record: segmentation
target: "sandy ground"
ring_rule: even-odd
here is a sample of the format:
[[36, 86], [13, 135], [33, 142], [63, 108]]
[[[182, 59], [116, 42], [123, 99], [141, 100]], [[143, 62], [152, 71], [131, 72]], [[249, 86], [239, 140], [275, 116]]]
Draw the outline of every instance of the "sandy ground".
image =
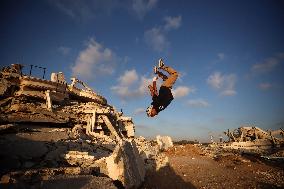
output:
[[189, 145], [180, 145], [176, 146], [166, 152], [169, 158], [169, 166], [162, 169], [155, 173], [149, 173], [146, 178], [146, 181], [142, 188], [172, 188], [230, 188], [284, 188], [284, 173], [283, 164], [271, 163], [260, 161], [260, 159], [250, 155], [242, 156], [234, 154], [228, 154], [228, 155], [213, 159], [212, 157], [205, 156], [201, 149], [196, 146], [187, 144]]

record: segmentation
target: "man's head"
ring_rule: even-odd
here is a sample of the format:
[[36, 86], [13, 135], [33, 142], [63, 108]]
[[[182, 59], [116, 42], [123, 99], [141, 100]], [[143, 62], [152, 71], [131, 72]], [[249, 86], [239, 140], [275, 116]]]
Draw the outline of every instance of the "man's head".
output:
[[147, 116], [149, 117], [153, 117], [157, 115], [158, 114], [156, 110], [153, 106], [154, 105], [152, 105], [148, 107], [146, 111]]

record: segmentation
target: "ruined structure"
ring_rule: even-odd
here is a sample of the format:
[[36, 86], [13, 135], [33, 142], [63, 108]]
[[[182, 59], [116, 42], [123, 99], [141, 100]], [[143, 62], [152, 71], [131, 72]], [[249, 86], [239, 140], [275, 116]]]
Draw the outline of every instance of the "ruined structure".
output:
[[[22, 74], [22, 65], [18, 64], [13, 64], [12, 66], [3, 68], [0, 74], [0, 81], [1, 85], [0, 90], [1, 106], [0, 113], [0, 122], [8, 123], [35, 122], [39, 123], [44, 122], [59, 124], [68, 123], [70, 127], [79, 126], [89, 135], [100, 134], [109, 136], [130, 138], [134, 136], [134, 125], [131, 118], [123, 116], [123, 112], [118, 112], [113, 106], [109, 105], [104, 97], [96, 93], [83, 82], [75, 78], [71, 78], [72, 83], [68, 85], [62, 72], [51, 74], [51, 80], [46, 80]], [[81, 84], [83, 89], [78, 88], [76, 84]]]
[[253, 126], [243, 126], [237, 129], [236, 129], [232, 132], [228, 131], [223, 133], [228, 136], [229, 140], [227, 143], [224, 143], [220, 145], [224, 148], [226, 148], [242, 150], [246, 151], [246, 150], [250, 151], [263, 150], [282, 147], [284, 144], [284, 133], [283, 129], [280, 128], [279, 130], [271, 131], [265, 131], [257, 127]]
[[[41, 187], [44, 180], [56, 180], [64, 176], [68, 181], [68, 177], [88, 180], [92, 182], [99, 181], [103, 183], [97, 185], [107, 184], [106, 189], [115, 187], [109, 183], [109, 179], [117, 181], [126, 188], [138, 188], [144, 180], [146, 170], [156, 170], [167, 165], [168, 161], [167, 157], [161, 154], [157, 143], [152, 143], [143, 138], [134, 138], [135, 127], [131, 117], [127, 117], [107, 103], [106, 99], [92, 90], [87, 84], [76, 78], [71, 78], [71, 84], [66, 81], [63, 72], [51, 73], [51, 80], [44, 79], [46, 69], [42, 68], [44, 72], [42, 79], [31, 75], [22, 74], [22, 65], [14, 64], [9, 67], [4, 67], [0, 73], [0, 157], [2, 161], [0, 172], [2, 176], [0, 184], [4, 184], [19, 187], [26, 186], [22, 184], [32, 185], [36, 188]], [[37, 178], [38, 182], [31, 183], [30, 178]], [[47, 185], [54, 183], [46, 181]]]

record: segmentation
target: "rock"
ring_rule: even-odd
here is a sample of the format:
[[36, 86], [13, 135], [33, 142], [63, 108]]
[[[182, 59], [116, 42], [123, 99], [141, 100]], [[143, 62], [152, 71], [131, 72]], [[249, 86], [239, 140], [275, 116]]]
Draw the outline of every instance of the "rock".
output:
[[107, 175], [114, 180], [118, 180], [122, 183], [125, 188], [135, 188], [139, 187], [144, 180], [145, 174], [145, 167], [142, 159], [139, 155], [138, 148], [137, 150], [136, 144], [134, 141], [128, 142], [130, 141], [120, 141], [120, 142], [115, 149], [112, 155], [108, 157], [104, 158], [102, 158], [96, 162], [100, 168], [100, 172], [105, 174]]
[[0, 183], [3, 184], [8, 184], [10, 180], [10, 176], [8, 175], [3, 175], [1, 178], [1, 179]]
[[159, 149], [163, 151], [164, 150], [168, 150], [168, 148], [173, 147], [173, 143], [171, 137], [167, 136], [163, 136], [157, 135], [156, 137], [159, 148]]
[[160, 152], [159, 147], [156, 142], [146, 140], [145, 138], [140, 136], [140, 137], [134, 139], [137, 144], [137, 147], [139, 151], [140, 157], [144, 160], [145, 168], [148, 171], [157, 171], [161, 168], [168, 165], [169, 159], [168, 161], [168, 157]]
[[92, 154], [87, 153], [89, 152], [72, 151], [69, 151], [68, 153], [63, 156], [66, 161], [71, 165], [77, 165], [83, 167], [88, 167], [92, 165], [96, 159], [96, 157]]
[[13, 141], [6, 145], [3, 145], [1, 148], [0, 155], [4, 154], [9, 154], [9, 156], [16, 156], [27, 159], [39, 158], [40, 157], [47, 153], [48, 150], [45, 143], [41, 142], [31, 141], [23, 140], [19, 139], [18, 141]]
[[71, 168], [48, 169], [31, 170], [27, 171], [22, 171], [12, 172], [9, 174], [4, 175], [1, 179], [0, 184], [4, 186], [4, 188], [27, 188], [58, 189], [64, 188], [73, 189], [81, 188], [82, 189], [116, 189], [116, 188], [113, 182], [110, 178], [93, 176], [94, 175], [85, 175], [91, 173], [83, 173], [80, 168], [70, 167]]
[[51, 160], [60, 161], [62, 159], [61, 156], [61, 155], [66, 153], [67, 149], [67, 147], [65, 146], [58, 146], [57, 149], [53, 150], [54, 151], [49, 151], [45, 157], [45, 160]]
[[36, 164], [34, 162], [28, 161], [24, 163], [23, 166], [25, 168], [30, 168], [34, 166]]
[[20, 168], [21, 164], [17, 156], [3, 156], [1, 157], [0, 166], [0, 170], [1, 172], [7, 170], [12, 169], [16, 169]]
[[160, 155], [159, 153], [159, 155], [155, 157], [156, 171], [157, 171], [161, 168], [167, 166], [169, 164], [169, 160], [167, 156], [166, 155], [161, 153]]
[[42, 181], [40, 188], [47, 189], [51, 188], [54, 189], [68, 188], [69, 189], [79, 189], [77, 188], [86, 189], [117, 189], [110, 178], [103, 177], [99, 177], [88, 175], [61, 175], [59, 176], [55, 176], [46, 181]]
[[134, 139], [135, 143], [136, 142], [138, 150], [140, 155], [143, 159], [144, 160], [149, 158], [153, 158], [152, 157], [157, 155], [159, 153], [159, 149], [157, 145], [153, 145], [150, 141], [148, 141], [143, 137], [140, 136], [140, 137]]

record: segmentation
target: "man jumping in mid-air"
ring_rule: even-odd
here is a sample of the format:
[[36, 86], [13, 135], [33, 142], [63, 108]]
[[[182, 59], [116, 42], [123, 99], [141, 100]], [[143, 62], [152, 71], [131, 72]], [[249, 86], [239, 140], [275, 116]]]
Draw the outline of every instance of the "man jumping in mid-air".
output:
[[[153, 80], [153, 86], [149, 85], [148, 87], [150, 91], [152, 98], [153, 101], [146, 111], [148, 117], [153, 117], [157, 115], [161, 111], [165, 109], [171, 102], [174, 98], [171, 92], [172, 87], [177, 79], [178, 77], [178, 72], [172, 68], [164, 65], [163, 59], [159, 59], [158, 68], [155, 65], [154, 69], [154, 73], [158, 75], [158, 76], [154, 77]], [[159, 94], [157, 93], [156, 82], [158, 78], [159, 77], [163, 79], [163, 82], [159, 90]], [[170, 74], [169, 76], [164, 75], [162, 72], [158, 71], [158, 69], [164, 70]]]

